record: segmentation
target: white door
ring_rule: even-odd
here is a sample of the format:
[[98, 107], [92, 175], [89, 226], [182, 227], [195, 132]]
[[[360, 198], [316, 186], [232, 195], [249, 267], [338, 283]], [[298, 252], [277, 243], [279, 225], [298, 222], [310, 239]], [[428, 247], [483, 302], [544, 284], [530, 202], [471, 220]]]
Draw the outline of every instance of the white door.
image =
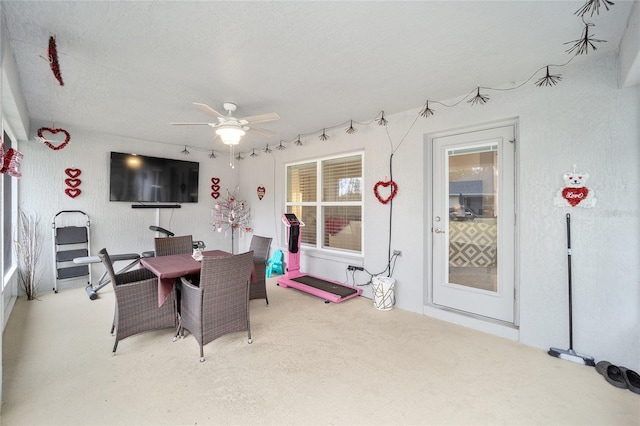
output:
[[433, 198], [432, 202], [433, 268], [432, 294], [434, 304], [511, 323], [514, 322], [514, 289], [515, 183], [514, 161], [515, 157], [515, 124], [505, 126], [432, 138]]

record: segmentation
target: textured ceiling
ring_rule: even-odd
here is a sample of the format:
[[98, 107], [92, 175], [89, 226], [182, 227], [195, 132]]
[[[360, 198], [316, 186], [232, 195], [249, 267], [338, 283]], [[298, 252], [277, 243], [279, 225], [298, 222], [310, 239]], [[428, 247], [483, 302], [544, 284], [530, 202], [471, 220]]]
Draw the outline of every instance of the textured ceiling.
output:
[[[387, 114], [421, 107], [426, 100], [444, 100], [463, 96], [478, 86], [505, 87], [525, 80], [546, 64], [565, 64], [571, 57], [566, 42], [580, 38], [585, 24], [574, 14], [586, 1], [356, 1], [266, 1], [262, 2], [192, 1], [1, 1], [30, 118], [64, 127], [76, 127], [131, 138], [207, 148], [212, 148], [212, 130], [205, 126], [170, 126], [175, 121], [211, 121], [209, 117], [193, 106], [193, 102], [205, 103], [223, 113], [222, 102], [238, 103], [238, 117], [276, 111], [282, 120], [260, 126], [277, 131], [272, 140], [248, 133], [242, 144], [244, 151], [295, 139], [298, 134], [309, 134], [353, 120], [370, 121], [383, 109]], [[607, 41], [597, 44], [598, 51], [576, 57], [574, 63], [618, 48], [633, 2], [616, 0], [614, 6], [584, 19], [595, 24], [590, 30], [595, 37]], [[46, 59], [50, 34], [56, 36], [59, 61], [64, 87], [57, 83]], [[220, 142], [215, 142], [214, 149], [224, 149]]]

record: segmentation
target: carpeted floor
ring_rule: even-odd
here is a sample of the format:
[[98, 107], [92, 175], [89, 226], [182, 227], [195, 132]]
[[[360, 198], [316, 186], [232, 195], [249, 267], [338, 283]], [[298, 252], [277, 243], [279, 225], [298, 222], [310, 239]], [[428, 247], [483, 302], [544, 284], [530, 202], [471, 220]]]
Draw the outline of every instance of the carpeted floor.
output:
[[385, 312], [374, 309], [369, 299], [359, 297], [340, 304], [329, 304], [293, 289], [277, 287], [273, 278], [267, 282], [271, 305], [267, 307], [262, 299], [251, 301], [253, 343], [248, 345], [245, 332], [225, 336], [205, 346], [206, 362], [200, 364], [197, 344], [191, 335], [174, 343], [170, 329], [130, 337], [120, 342], [116, 357], [110, 356], [114, 338], [109, 334], [115, 301], [110, 287], [101, 290], [98, 299], [90, 302], [83, 288], [42, 294], [37, 302], [19, 299], [5, 331], [3, 343], [3, 383], [1, 425], [206, 425], [210, 424], [341, 425], [451, 424], [460, 425], [515, 424], [560, 425], [640, 425], [640, 395], [612, 387], [594, 369], [548, 356], [545, 351], [397, 309]]

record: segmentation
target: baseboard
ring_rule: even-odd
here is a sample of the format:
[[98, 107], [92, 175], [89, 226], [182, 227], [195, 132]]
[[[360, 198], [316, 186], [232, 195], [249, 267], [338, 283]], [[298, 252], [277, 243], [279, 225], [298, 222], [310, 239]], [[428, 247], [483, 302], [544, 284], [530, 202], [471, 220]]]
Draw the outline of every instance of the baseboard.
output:
[[519, 328], [512, 324], [505, 323], [498, 321], [471, 315], [461, 312], [435, 306], [425, 305], [423, 312], [424, 315], [486, 333], [514, 341], [519, 342]]

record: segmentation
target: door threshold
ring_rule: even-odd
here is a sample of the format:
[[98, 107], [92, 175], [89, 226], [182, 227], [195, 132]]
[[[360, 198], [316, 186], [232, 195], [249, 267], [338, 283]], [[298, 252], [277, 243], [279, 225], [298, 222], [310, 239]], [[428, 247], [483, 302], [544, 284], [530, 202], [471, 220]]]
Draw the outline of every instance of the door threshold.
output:
[[433, 305], [425, 305], [423, 311], [424, 315], [486, 333], [514, 341], [519, 342], [519, 327], [515, 325], [492, 319]]

